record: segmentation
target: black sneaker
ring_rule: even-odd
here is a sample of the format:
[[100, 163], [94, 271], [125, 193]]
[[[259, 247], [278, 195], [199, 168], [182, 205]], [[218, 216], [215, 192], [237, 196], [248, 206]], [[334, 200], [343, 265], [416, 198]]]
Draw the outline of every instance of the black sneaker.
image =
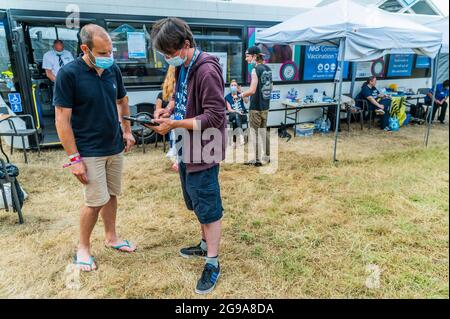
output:
[[244, 163], [244, 165], [250, 166], [261, 167], [262, 165], [263, 164], [259, 161], [255, 160], [251, 160], [249, 161]]
[[198, 282], [195, 291], [198, 294], [206, 294], [211, 292], [215, 287], [217, 282], [220, 275], [220, 266], [219, 264], [217, 268], [211, 264], [207, 263], [206, 263], [201, 277]]
[[180, 251], [180, 255], [185, 258], [189, 258], [196, 257], [206, 258], [207, 256], [207, 251], [202, 249], [201, 246], [201, 244], [197, 244], [199, 245], [193, 247], [183, 248]]

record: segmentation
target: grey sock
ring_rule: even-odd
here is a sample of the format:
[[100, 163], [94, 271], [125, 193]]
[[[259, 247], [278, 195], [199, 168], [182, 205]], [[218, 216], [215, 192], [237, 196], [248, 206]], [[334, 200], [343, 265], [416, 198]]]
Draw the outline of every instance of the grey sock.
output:
[[202, 250], [207, 251], [207, 244], [205, 240], [203, 239], [202, 238], [200, 245], [201, 249], [204, 249]]
[[206, 259], [206, 263], [209, 264], [210, 264], [217, 268], [218, 266], [218, 256], [214, 257], [207, 257]]

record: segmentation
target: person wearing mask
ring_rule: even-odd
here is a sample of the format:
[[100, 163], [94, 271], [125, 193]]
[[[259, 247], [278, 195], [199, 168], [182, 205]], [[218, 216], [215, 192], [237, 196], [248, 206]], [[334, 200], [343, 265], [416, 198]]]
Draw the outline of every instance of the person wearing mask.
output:
[[[174, 104], [173, 96], [175, 89], [176, 82], [175, 73], [176, 70], [174, 66], [169, 65], [166, 75], [165, 79], [162, 85], [162, 91], [158, 95], [156, 102], [154, 117], [167, 107], [173, 108]], [[166, 156], [173, 162], [171, 167], [173, 171], [178, 172], [178, 163], [177, 154], [175, 146], [175, 135], [173, 131], [168, 134], [169, 140], [170, 148]]]
[[227, 95], [225, 97], [227, 108], [229, 115], [229, 121], [232, 125], [233, 130], [238, 129], [239, 143], [241, 145], [245, 144], [245, 139], [242, 130], [242, 125], [247, 122], [246, 109], [244, 103], [248, 103], [248, 98], [243, 99], [238, 95], [241, 93], [241, 89], [236, 80], [232, 80], [230, 83], [230, 93]]
[[[250, 120], [250, 127], [255, 134], [256, 139], [255, 152], [255, 159], [248, 161], [245, 165], [261, 166], [270, 162], [270, 144], [269, 135], [267, 132], [267, 127], [268, 111], [270, 107], [270, 103], [273, 86], [271, 69], [265, 64], [263, 55], [260, 48], [256, 46], [252, 46], [246, 50], [246, 62], [252, 66], [250, 88], [238, 96], [244, 99], [250, 97]], [[260, 139], [262, 139], [262, 147], [263, 155], [260, 157]], [[259, 135], [263, 132], [262, 136]]]
[[78, 247], [73, 263], [83, 271], [89, 272], [98, 269], [91, 251], [90, 237], [99, 215], [101, 215], [105, 230], [105, 245], [116, 250], [126, 252], [135, 252], [136, 246], [127, 240], [120, 240], [116, 232], [117, 198], [121, 192], [124, 151], [128, 152], [135, 143], [129, 121], [118, 122], [125, 116], [129, 116], [129, 108], [127, 95], [119, 67], [115, 65], [112, 55], [112, 42], [107, 32], [99, 25], [89, 24], [80, 29], [81, 48], [83, 55], [59, 71], [56, 80], [54, 97], [56, 126], [59, 138], [68, 156], [68, 162], [66, 166], [83, 186], [85, 200], [80, 216], [80, 235]]
[[[442, 83], [437, 85], [436, 90], [434, 107], [433, 108], [432, 121], [434, 121], [436, 116], [437, 111], [440, 109], [440, 115], [438, 119], [441, 124], [445, 124], [446, 113], [448, 106], [447, 100], [449, 96], [449, 80], [447, 80]], [[433, 89], [430, 89], [429, 93], [428, 93], [425, 101], [427, 105], [431, 105], [433, 97]]]
[[65, 65], [73, 61], [74, 59], [71, 53], [64, 49], [64, 45], [63, 41], [59, 40], [55, 40], [53, 44], [53, 49], [49, 51], [44, 54], [43, 59], [42, 67], [45, 71], [47, 77], [53, 84], [55, 81], [58, 73], [61, 68]]
[[387, 95], [381, 94], [379, 90], [376, 88], [377, 80], [376, 76], [370, 76], [363, 85], [360, 92], [356, 98], [356, 99], [365, 100], [368, 102], [370, 112], [374, 112], [378, 115], [382, 116], [380, 123], [380, 128], [386, 131], [389, 131], [389, 123], [390, 113], [391, 99]]
[[224, 83], [221, 66], [218, 59], [202, 51], [196, 47], [193, 34], [189, 26], [182, 20], [178, 18], [166, 18], [155, 23], [152, 29], [151, 36], [153, 47], [163, 55], [167, 63], [176, 67], [176, 77], [175, 104], [173, 108], [167, 108], [158, 112], [156, 121], [160, 126], [148, 126], [160, 134], [165, 134], [171, 130], [175, 129], [182, 134], [181, 149], [179, 168], [179, 172], [183, 194], [187, 208], [194, 211], [201, 226], [201, 242], [196, 246], [180, 249], [180, 255], [185, 258], [198, 257], [206, 259], [202, 274], [196, 285], [195, 293], [204, 294], [211, 292], [215, 287], [221, 271], [218, 257], [221, 235], [221, 222], [223, 215], [223, 210], [219, 179], [220, 162], [225, 159], [226, 135], [226, 120], [225, 101], [223, 96], [224, 88]]

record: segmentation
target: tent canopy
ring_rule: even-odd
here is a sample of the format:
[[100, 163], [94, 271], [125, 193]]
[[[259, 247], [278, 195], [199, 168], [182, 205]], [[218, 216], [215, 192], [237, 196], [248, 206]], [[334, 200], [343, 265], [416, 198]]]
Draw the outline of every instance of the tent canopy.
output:
[[434, 58], [439, 51], [442, 41], [442, 32], [436, 31], [413, 21], [392, 14], [373, 6], [363, 6], [350, 0], [340, 0], [327, 6], [319, 7], [296, 16], [284, 22], [263, 31], [257, 34], [256, 43], [276, 43], [306, 45], [338, 45], [342, 39], [345, 43], [345, 47], [342, 58], [347, 61], [353, 62], [374, 60], [388, 53], [393, 49], [413, 49], [416, 53]]
[[426, 23], [425, 26], [431, 29], [442, 32], [442, 48], [441, 53], [449, 54], [449, 17], [447, 17], [437, 21], [429, 22], [431, 23]]

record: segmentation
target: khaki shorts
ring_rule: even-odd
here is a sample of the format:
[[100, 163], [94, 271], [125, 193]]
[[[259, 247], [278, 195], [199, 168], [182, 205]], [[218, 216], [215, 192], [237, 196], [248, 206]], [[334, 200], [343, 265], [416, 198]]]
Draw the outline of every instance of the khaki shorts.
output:
[[124, 157], [123, 152], [115, 155], [103, 157], [89, 157], [83, 158], [87, 171], [88, 184], [83, 186], [86, 207], [100, 207], [105, 205], [109, 201], [111, 196], [119, 196], [121, 193], [121, 188], [123, 164]]

